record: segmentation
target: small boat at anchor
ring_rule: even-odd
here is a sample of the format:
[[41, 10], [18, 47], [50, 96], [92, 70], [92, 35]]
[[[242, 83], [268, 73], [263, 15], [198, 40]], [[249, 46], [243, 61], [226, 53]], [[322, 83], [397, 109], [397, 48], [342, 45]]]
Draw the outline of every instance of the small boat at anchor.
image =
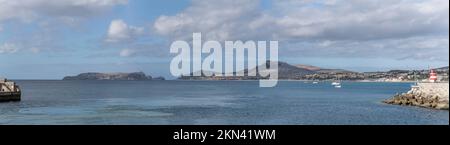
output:
[[340, 84], [342, 83], [338, 82], [335, 81], [334, 83], [333, 81], [331, 85], [335, 86], [342, 85]]
[[338, 79], [332, 82], [331, 85], [335, 87], [336, 88], [342, 88], [342, 85], [340, 80], [338, 77]]

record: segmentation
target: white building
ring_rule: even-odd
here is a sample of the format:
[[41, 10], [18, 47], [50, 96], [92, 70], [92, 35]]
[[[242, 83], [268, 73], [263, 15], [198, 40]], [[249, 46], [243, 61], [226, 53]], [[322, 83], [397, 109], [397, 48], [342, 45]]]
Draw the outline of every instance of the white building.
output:
[[0, 78], [0, 92], [17, 92], [21, 91], [19, 89], [14, 82], [6, 81], [8, 80], [4, 78]]

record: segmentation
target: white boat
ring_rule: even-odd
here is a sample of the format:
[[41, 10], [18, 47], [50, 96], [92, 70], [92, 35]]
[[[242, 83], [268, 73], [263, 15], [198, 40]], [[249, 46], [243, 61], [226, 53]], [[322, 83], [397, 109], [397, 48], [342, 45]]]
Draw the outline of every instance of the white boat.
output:
[[342, 85], [340, 84], [342, 83], [338, 82], [335, 81], [334, 83], [333, 81], [331, 85], [335, 86]]
[[318, 84], [320, 82], [314, 81], [313, 84]]
[[331, 85], [335, 87], [336, 88], [342, 88], [341, 82], [338, 76], [338, 80], [334, 81], [333, 81]]

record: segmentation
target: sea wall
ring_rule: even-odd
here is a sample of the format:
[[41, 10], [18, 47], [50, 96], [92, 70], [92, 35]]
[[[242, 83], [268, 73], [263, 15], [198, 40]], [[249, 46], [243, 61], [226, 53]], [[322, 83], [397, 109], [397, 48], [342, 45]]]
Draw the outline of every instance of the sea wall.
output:
[[418, 83], [418, 85], [411, 88], [411, 90], [406, 93], [396, 95], [392, 98], [384, 101], [384, 103], [390, 104], [401, 105], [406, 105], [417, 106], [436, 109], [444, 110], [448, 110], [449, 106], [449, 83]]

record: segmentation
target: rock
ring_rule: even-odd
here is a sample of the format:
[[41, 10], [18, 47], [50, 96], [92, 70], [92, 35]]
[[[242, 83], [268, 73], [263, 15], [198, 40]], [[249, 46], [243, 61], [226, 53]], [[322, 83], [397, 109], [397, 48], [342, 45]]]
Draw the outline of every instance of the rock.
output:
[[449, 110], [449, 104], [447, 103], [438, 103], [435, 108], [437, 109], [444, 110]]
[[411, 104], [416, 106], [420, 105], [419, 101], [416, 99], [414, 99], [410, 102], [413, 102]]
[[388, 103], [386, 104], [405, 105], [410, 105], [423, 107], [436, 109], [447, 110], [448, 110], [449, 102], [448, 103], [449, 98], [448, 91], [449, 88], [448, 83], [418, 83], [419, 87], [417, 88], [413, 88], [409, 91], [407, 93], [397, 94], [393, 97], [382, 102]]

